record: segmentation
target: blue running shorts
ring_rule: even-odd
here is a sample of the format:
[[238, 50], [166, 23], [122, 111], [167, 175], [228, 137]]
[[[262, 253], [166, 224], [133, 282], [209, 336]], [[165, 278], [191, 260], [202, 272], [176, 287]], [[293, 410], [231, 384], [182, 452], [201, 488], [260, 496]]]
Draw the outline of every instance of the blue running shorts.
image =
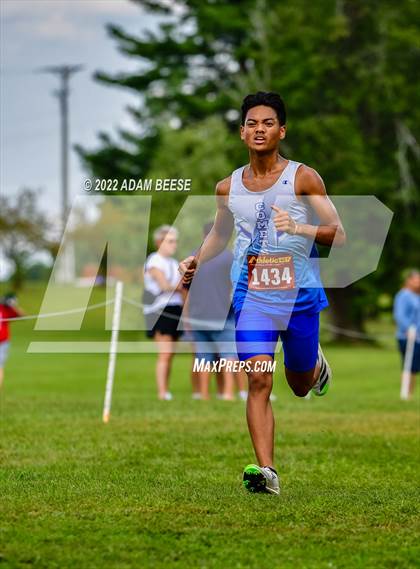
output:
[[255, 356], [265, 354], [274, 358], [275, 349], [279, 336], [282, 342], [284, 354], [284, 364], [287, 369], [297, 372], [305, 372], [314, 368], [317, 361], [319, 337], [319, 312], [300, 311], [292, 313], [288, 324], [289, 315], [281, 314], [276, 314], [272, 307], [267, 307], [262, 303], [245, 303], [239, 311], [235, 312], [235, 323], [236, 327], [235, 334], [238, 357], [243, 361]]

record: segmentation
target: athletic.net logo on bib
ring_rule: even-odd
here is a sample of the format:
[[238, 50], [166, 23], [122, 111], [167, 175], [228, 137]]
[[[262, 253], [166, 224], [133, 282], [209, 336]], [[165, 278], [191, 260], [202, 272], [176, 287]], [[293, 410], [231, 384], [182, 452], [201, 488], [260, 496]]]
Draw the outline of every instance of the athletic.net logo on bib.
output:
[[274, 255], [247, 255], [248, 271], [248, 289], [261, 291], [268, 290], [287, 290], [295, 288], [295, 276], [293, 258], [290, 254], [282, 253]]

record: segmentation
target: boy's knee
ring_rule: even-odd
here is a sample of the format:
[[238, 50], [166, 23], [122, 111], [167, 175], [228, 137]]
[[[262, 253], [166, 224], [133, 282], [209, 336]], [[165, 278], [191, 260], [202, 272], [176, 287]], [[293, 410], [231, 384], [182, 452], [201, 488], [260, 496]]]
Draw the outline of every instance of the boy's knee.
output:
[[249, 393], [257, 393], [265, 391], [270, 391], [272, 386], [272, 374], [265, 372], [259, 372], [253, 371], [248, 374], [249, 388]]

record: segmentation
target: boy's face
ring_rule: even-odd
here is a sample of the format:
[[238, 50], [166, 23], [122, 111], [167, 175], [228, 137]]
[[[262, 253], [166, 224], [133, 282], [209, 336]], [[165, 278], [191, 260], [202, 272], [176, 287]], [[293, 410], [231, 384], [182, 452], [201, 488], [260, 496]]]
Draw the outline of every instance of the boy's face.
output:
[[245, 124], [241, 126], [240, 133], [241, 138], [249, 149], [259, 152], [268, 152], [277, 148], [279, 141], [285, 138], [286, 133], [286, 129], [285, 125], [280, 125], [276, 112], [273, 108], [264, 105], [260, 105], [250, 109], [247, 114], [245, 120]]

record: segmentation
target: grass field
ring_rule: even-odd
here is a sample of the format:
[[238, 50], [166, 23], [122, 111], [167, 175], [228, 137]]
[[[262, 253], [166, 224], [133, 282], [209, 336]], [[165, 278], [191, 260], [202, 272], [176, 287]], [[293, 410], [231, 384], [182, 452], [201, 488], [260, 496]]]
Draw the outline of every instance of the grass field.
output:
[[[81, 333], [34, 333], [32, 323], [15, 323], [13, 344], [1, 404], [1, 464], [0, 567], [97, 568], [166, 568], [170, 567], [213, 568], [326, 568], [400, 569], [419, 566], [419, 401], [399, 402], [399, 361], [392, 342], [382, 347], [325, 347], [335, 373], [334, 387], [325, 399], [299, 400], [288, 391], [281, 369], [275, 373], [277, 465], [282, 479], [282, 496], [250, 495], [241, 487], [241, 469], [254, 459], [246, 427], [243, 403], [191, 401], [189, 379], [190, 356], [179, 354], [174, 365], [172, 390], [176, 399], [170, 403], [155, 400], [153, 355], [122, 355], [118, 357], [111, 423], [101, 424], [107, 357], [99, 354], [70, 355], [26, 354], [29, 340], [61, 337], [68, 339], [108, 338], [110, 334], [98, 331], [99, 315], [89, 314]], [[39, 289], [26, 292], [21, 301], [28, 314], [39, 306]]]

